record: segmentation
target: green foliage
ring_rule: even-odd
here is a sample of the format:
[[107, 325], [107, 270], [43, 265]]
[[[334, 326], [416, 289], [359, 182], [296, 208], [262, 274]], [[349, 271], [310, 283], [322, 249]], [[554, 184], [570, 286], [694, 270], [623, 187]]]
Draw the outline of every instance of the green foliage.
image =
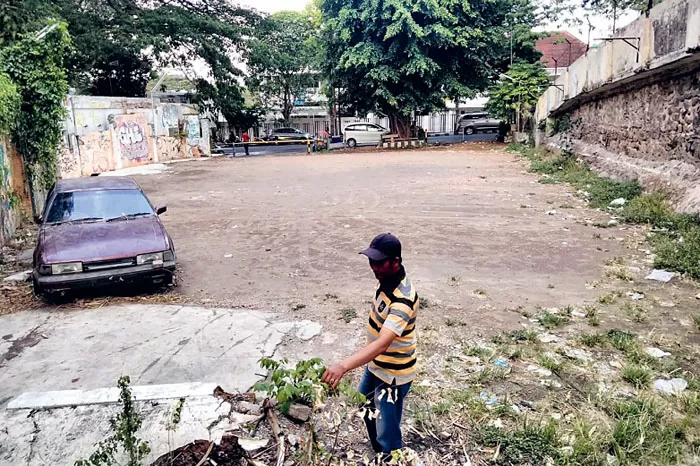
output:
[[655, 267], [669, 269], [688, 274], [691, 278], [700, 279], [700, 226], [692, 226], [677, 235], [661, 235], [653, 241], [656, 256], [654, 261]]
[[259, 23], [245, 55], [250, 75], [246, 82], [251, 90], [258, 93], [264, 105], [270, 108], [280, 108], [285, 124], [289, 124], [290, 116], [295, 106], [295, 100], [304, 98], [306, 89], [316, 85], [318, 78], [317, 74], [319, 46], [316, 36], [317, 28], [312, 19], [302, 12], [283, 11], [271, 15]]
[[500, 453], [491, 463], [498, 465], [529, 464], [545, 464], [549, 458], [555, 460], [560, 457], [559, 442], [556, 431], [556, 426], [553, 422], [544, 426], [534, 425], [526, 422], [522, 428], [506, 430], [490, 426], [479, 429], [480, 442], [486, 446], [499, 448]]
[[97, 444], [95, 452], [86, 460], [79, 460], [75, 462], [75, 466], [109, 466], [120, 464], [117, 460], [120, 451], [127, 456], [127, 466], [139, 466], [150, 452], [148, 442], [139, 439], [136, 435], [141, 426], [142, 422], [140, 414], [134, 405], [134, 399], [129, 388], [130, 380], [129, 376], [121, 376], [117, 384], [120, 391], [120, 399], [121, 411], [109, 421], [113, 434], [105, 440]]
[[607, 336], [612, 346], [621, 351], [626, 352], [632, 349], [636, 342], [636, 334], [627, 331], [616, 329], [612, 329], [607, 332]]
[[0, 72], [0, 135], [9, 135], [15, 127], [21, 101], [17, 88], [6, 74]]
[[62, 140], [63, 120], [65, 113], [64, 102], [68, 88], [64, 63], [71, 50], [71, 43], [65, 24], [59, 23], [53, 31], [40, 40], [33, 37], [26, 37], [10, 46], [0, 50], [0, 73], [4, 73], [14, 82], [21, 99], [20, 111], [17, 116], [15, 129], [12, 133], [12, 139], [24, 159], [26, 169], [33, 180], [38, 181], [45, 187], [49, 187], [56, 179], [58, 149]]
[[506, 0], [453, 2], [449, 0], [395, 0], [383, 2], [356, 2], [352, 0], [324, 0], [322, 6], [324, 21], [323, 33], [326, 55], [326, 74], [329, 78], [330, 87], [338, 90], [338, 102], [345, 112], [363, 114], [371, 110], [390, 116], [393, 131], [403, 136], [408, 135], [412, 115], [444, 108], [445, 99], [457, 96], [470, 97], [487, 88], [499, 71], [505, 71], [509, 62], [509, 42], [505, 34], [514, 32], [514, 55], [535, 63], [534, 36], [530, 31], [534, 21], [533, 7], [528, 1]]
[[580, 335], [579, 340], [585, 345], [591, 347], [600, 346], [604, 346], [607, 341], [606, 335], [599, 333], [590, 333], [588, 334], [584, 334]]
[[622, 371], [622, 379], [628, 382], [636, 388], [644, 388], [648, 387], [651, 381], [652, 374], [648, 368], [635, 364], [629, 364], [624, 367]]
[[[320, 358], [298, 361], [293, 368], [288, 367], [289, 361], [285, 359], [278, 361], [268, 358], [264, 358], [259, 361], [261, 368], [269, 371], [269, 375], [265, 382], [255, 383], [254, 390], [264, 392], [269, 396], [276, 399], [280, 406], [280, 411], [285, 412], [292, 403], [298, 403], [313, 407], [316, 402], [320, 401], [330, 393], [327, 384], [320, 382], [321, 378], [326, 369]], [[343, 380], [336, 390], [356, 406], [360, 406], [366, 402], [365, 397], [354, 389], [349, 383]]]
[[489, 111], [505, 120], [509, 120], [514, 112], [520, 112], [520, 121], [525, 121], [532, 116], [531, 111], [541, 94], [546, 90], [550, 83], [550, 79], [544, 67], [539, 63], [532, 64], [526, 63], [514, 63], [505, 75], [511, 78], [502, 77], [498, 84], [489, 89], [489, 100], [487, 106]]
[[568, 322], [569, 318], [560, 315], [554, 314], [548, 311], [545, 311], [538, 315], [537, 318], [540, 324], [546, 328], [551, 329], [562, 325]]

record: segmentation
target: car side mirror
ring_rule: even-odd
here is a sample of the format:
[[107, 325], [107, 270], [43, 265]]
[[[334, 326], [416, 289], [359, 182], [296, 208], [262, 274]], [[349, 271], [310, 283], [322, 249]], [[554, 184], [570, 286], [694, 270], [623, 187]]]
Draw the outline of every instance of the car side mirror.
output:
[[41, 225], [43, 221], [41, 215], [34, 215], [33, 220], [34, 218], [34, 221], [37, 225]]
[[158, 207], [156, 210], [157, 215], [160, 215], [166, 212], [167, 212], [167, 206], [160, 206], [162, 207]]

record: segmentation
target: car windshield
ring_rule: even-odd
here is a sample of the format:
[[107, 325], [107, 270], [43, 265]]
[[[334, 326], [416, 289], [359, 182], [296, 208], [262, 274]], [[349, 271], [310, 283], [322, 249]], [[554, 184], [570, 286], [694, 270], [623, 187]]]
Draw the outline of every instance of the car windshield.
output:
[[141, 191], [136, 189], [128, 190], [95, 190], [58, 193], [48, 211], [46, 222], [52, 224], [74, 222], [83, 222], [107, 220], [121, 218], [126, 219], [138, 216], [148, 216], [154, 214], [153, 209]]

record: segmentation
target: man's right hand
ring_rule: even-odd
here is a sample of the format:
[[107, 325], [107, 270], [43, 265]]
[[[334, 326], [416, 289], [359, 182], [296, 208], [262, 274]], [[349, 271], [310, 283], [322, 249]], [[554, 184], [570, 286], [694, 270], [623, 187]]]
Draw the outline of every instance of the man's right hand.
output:
[[335, 389], [336, 388], [347, 371], [342, 365], [336, 364], [326, 369], [321, 379], [321, 381], [328, 384], [331, 389]]

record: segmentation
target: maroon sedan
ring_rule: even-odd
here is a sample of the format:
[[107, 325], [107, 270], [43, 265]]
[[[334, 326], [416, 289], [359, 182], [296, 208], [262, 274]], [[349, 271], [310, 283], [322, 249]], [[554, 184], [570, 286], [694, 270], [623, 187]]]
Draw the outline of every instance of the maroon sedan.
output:
[[146, 284], [171, 284], [176, 266], [176, 259], [173, 244], [158, 216], [166, 211], [166, 207], [154, 208], [136, 182], [127, 177], [91, 177], [62, 180], [58, 181], [48, 195], [43, 215], [35, 219], [40, 226], [37, 244], [34, 254], [33, 283], [37, 294], [47, 295], [66, 291], [127, 282]]

